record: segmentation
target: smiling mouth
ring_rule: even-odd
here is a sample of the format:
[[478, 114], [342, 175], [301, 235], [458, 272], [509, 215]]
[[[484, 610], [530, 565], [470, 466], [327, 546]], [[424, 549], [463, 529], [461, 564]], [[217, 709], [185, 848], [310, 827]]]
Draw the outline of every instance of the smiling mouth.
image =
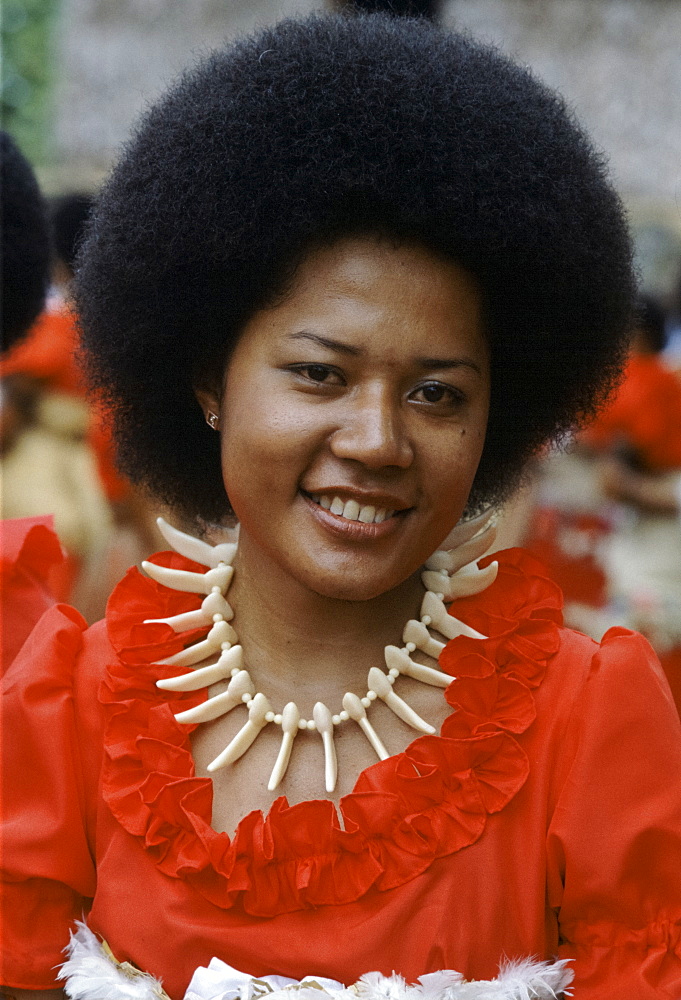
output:
[[370, 504], [361, 504], [353, 499], [345, 500], [338, 496], [331, 494], [320, 494], [304, 493], [311, 501], [337, 517], [349, 521], [359, 522], [365, 524], [380, 524], [403, 512]]

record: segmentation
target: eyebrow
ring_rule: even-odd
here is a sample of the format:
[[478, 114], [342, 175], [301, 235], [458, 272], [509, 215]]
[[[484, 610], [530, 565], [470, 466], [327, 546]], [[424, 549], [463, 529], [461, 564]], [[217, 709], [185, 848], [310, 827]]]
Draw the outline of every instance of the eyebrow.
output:
[[[468, 357], [456, 358], [434, 358], [424, 357], [415, 359], [416, 366], [425, 370], [445, 370], [466, 367], [482, 376], [482, 369], [477, 363]], [[364, 351], [360, 348], [352, 346], [341, 341], [337, 341], [308, 331], [300, 331], [290, 334], [290, 339], [295, 340], [303, 339], [311, 341], [331, 350], [350, 356], [361, 356]]]
[[300, 331], [290, 335], [290, 339], [306, 339], [332, 350], [348, 355], [355, 356], [359, 356], [363, 353], [361, 349], [352, 346], [345, 343], [321, 336], [308, 331]]
[[432, 369], [441, 370], [454, 369], [462, 367], [468, 368], [476, 372], [477, 374], [482, 375], [482, 369], [478, 364], [468, 357], [462, 357], [454, 359], [422, 358], [416, 359], [416, 364], [423, 369], [434, 370]]

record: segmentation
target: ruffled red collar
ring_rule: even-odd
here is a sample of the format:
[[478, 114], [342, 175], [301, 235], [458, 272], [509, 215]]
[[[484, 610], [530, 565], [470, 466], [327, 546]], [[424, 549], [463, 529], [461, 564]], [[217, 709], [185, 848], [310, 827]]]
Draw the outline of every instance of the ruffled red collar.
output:
[[[100, 696], [107, 710], [103, 798], [125, 830], [139, 839], [162, 873], [188, 882], [207, 899], [225, 909], [239, 904], [250, 915], [269, 916], [320, 905], [352, 902], [372, 889], [384, 891], [406, 883], [428, 868], [434, 860], [473, 844], [482, 834], [489, 814], [501, 811], [524, 785], [529, 769], [527, 756], [515, 738], [535, 720], [534, 690], [542, 681], [548, 660], [557, 652], [562, 599], [559, 589], [544, 576], [540, 564], [520, 549], [497, 554], [501, 566], [495, 583], [480, 595], [455, 601], [449, 611], [490, 638], [481, 641], [462, 637], [448, 642], [440, 657], [440, 667], [455, 676], [444, 696], [455, 711], [444, 723], [441, 736], [418, 737], [405, 751], [366, 769], [339, 806], [342, 823], [332, 801], [312, 800], [289, 806], [285, 797], [277, 798], [266, 817], [258, 810], [243, 818], [233, 839], [212, 829], [212, 780], [195, 775], [189, 737], [193, 727], [176, 723], [173, 714], [206, 700], [206, 691], [183, 694], [160, 693], [154, 682], [179, 671], [157, 663], [205, 634], [205, 629], [177, 634], [164, 624], [143, 624], [144, 619], [164, 617], [198, 608], [201, 596], [168, 590], [132, 568], [112, 593], [107, 610], [108, 635], [119, 658], [109, 667]], [[205, 571], [201, 567], [171, 552], [152, 557], [160, 564]]]

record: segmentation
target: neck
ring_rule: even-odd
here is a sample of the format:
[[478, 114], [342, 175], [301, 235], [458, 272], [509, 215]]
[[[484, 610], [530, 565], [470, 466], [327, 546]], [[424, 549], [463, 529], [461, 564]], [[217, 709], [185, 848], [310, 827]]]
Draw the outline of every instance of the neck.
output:
[[234, 624], [247, 657], [257, 673], [264, 670], [269, 682], [291, 689], [291, 685], [313, 694], [318, 686], [328, 692], [330, 687], [337, 687], [341, 694], [348, 689], [365, 687], [368, 668], [375, 665], [384, 667], [383, 649], [388, 644], [400, 645], [403, 626], [409, 618], [418, 618], [424, 589], [418, 572], [395, 588], [370, 600], [362, 601], [340, 600], [319, 595], [292, 578], [258, 550], [242, 535], [234, 565], [235, 573], [228, 597], [235, 613]]

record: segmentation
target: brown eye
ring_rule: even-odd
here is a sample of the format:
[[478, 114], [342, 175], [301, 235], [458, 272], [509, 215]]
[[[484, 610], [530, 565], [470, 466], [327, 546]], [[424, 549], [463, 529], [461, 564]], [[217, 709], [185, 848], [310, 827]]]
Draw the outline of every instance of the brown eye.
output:
[[445, 397], [447, 391], [444, 386], [437, 384], [430, 384], [423, 387], [421, 391], [424, 400], [429, 403], [437, 403], [442, 402]]
[[322, 365], [309, 365], [304, 370], [308, 378], [316, 382], [326, 382], [331, 374], [332, 374], [330, 369]]
[[465, 397], [461, 392], [451, 386], [435, 381], [426, 383], [422, 385], [414, 390], [411, 398], [420, 403], [441, 408], [446, 407], [452, 408], [464, 401]]
[[312, 364], [298, 364], [290, 366], [289, 370], [299, 376], [301, 380], [309, 386], [339, 386], [344, 384], [344, 379], [342, 375], [335, 367], [320, 363], [314, 363]]

